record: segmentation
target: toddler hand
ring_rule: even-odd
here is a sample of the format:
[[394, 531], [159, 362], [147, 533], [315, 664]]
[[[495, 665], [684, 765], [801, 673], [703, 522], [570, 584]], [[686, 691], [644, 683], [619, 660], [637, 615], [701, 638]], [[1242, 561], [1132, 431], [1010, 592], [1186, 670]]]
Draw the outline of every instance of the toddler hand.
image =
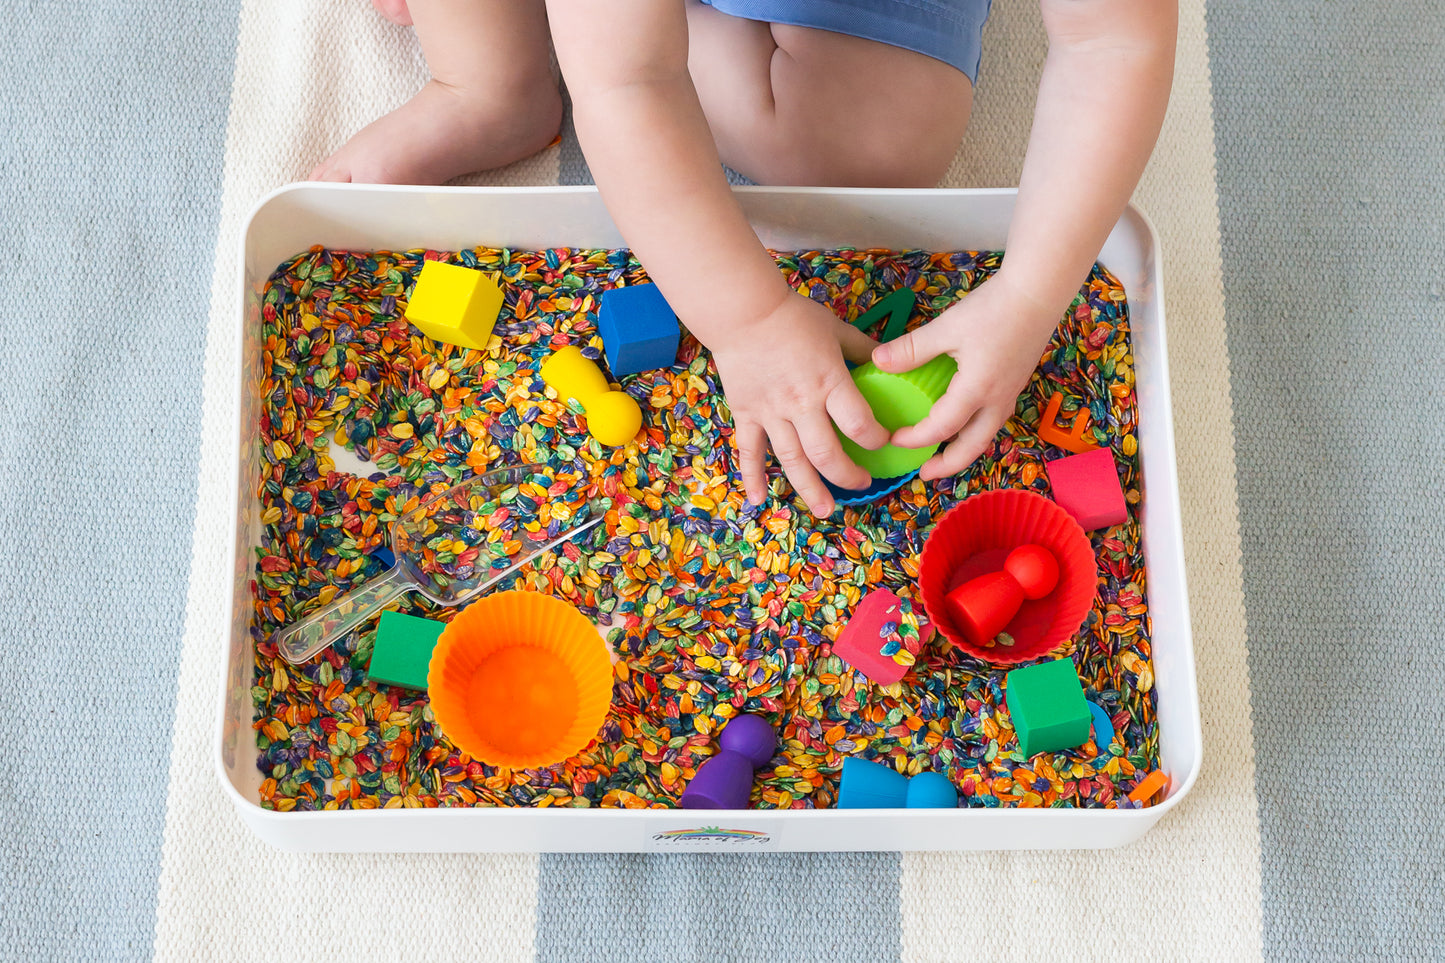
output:
[[874, 450], [888, 441], [888, 435], [852, 382], [843, 360], [866, 361], [875, 343], [820, 304], [801, 296], [789, 296], [750, 332], [762, 332], [765, 337], [735, 338], [712, 351], [734, 419], [741, 477], [750, 503], [761, 504], [766, 498], [765, 460], [769, 441], [788, 478], [815, 516], [824, 517], [832, 512], [835, 500], [819, 478], [819, 472], [841, 488], [861, 488], [869, 484], [869, 475], [844, 454], [833, 424], [862, 446]]
[[919, 424], [895, 430], [890, 442], [903, 447], [923, 447], [947, 441], [947, 446], [927, 461], [919, 472], [926, 481], [960, 473], [984, 450], [1016, 407], [1017, 399], [1040, 360], [1044, 348], [1064, 313], [1015, 289], [1002, 271], [924, 326], [874, 350], [872, 360], [882, 370], [897, 373], [909, 371], [944, 353], [955, 358], [959, 367], [945, 394]]

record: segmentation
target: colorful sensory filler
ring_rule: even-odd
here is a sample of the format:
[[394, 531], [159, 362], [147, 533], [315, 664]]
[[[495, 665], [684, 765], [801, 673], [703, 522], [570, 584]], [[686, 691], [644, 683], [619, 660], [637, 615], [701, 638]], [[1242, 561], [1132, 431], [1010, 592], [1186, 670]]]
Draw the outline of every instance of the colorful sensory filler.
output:
[[276, 632], [267, 643], [289, 662], [300, 665], [367, 622], [396, 599], [416, 592], [438, 605], [459, 606], [479, 596], [530, 559], [603, 521], [588, 505], [553, 510], [550, 524], [526, 526], [503, 537], [491, 520], [508, 516], [517, 505], [532, 505], [531, 492], [570, 487], [544, 466], [506, 466], [471, 476], [450, 487], [437, 486], [423, 497], [411, 501], [389, 524], [391, 566], [388, 571], [352, 591], [331, 595], [296, 621]]
[[[1124, 291], [1097, 267], [1065, 317], [1006, 428], [965, 474], [926, 484], [914, 477], [880, 498], [815, 520], [776, 472], [767, 504], [747, 505], [732, 465], [730, 415], [706, 351], [684, 334], [673, 364], [633, 375], [624, 389], [643, 417], [626, 446], [604, 445], [587, 433], [588, 412], [548, 392], [541, 365], [569, 346], [593, 363], [602, 356], [597, 316], [603, 292], [648, 281], [625, 250], [339, 252], [316, 248], [282, 263], [261, 295], [262, 350], [253, 374], [260, 379], [262, 544], [253, 573], [256, 729], [263, 805], [279, 811], [457, 806], [672, 807], [733, 741], [725, 733], [756, 717], [777, 743], [745, 781], [754, 808], [836, 807], [845, 760], [861, 774], [880, 767], [944, 801], [950, 787], [963, 807], [1138, 807], [1157, 792], [1159, 763], [1144, 567], [1138, 525], [1137, 413]], [[562, 600], [591, 623], [606, 624], [613, 656], [596, 727], [573, 749], [571, 728], [544, 746], [519, 745], [510, 767], [467, 752], [441, 723], [426, 692], [367, 678], [377, 641], [375, 620], [300, 665], [289, 664], [270, 641], [277, 630], [385, 573], [379, 553], [394, 522], [435, 493], [479, 473], [514, 465], [545, 466], [548, 484], [527, 475], [474, 520], [499, 561], [528, 539], [574, 527], [575, 517], [599, 511], [603, 522], [533, 559], [491, 588]], [[1071, 663], [1088, 700], [1108, 709], [1113, 741], [1024, 756], [1004, 694], [1005, 670], [942, 638], [915, 643], [900, 619], [897, 639], [878, 637], [878, 656], [896, 640], [901, 677], [881, 685], [834, 650], [870, 592], [917, 605], [920, 557], [940, 517], [973, 494], [996, 488], [1050, 494], [1045, 460], [1059, 456], [1041, 416], [1054, 393], [1067, 398], [1074, 429], [1115, 457], [1129, 517], [1086, 538], [1095, 571], [1088, 612], [1050, 655]], [[923, 324], [999, 268], [998, 253], [811, 251], [776, 255], [788, 283], [845, 318], [908, 316], [882, 300], [904, 289], [916, 300], [909, 324]], [[428, 257], [488, 274], [504, 295], [492, 336], [480, 349], [423, 338], [398, 310]], [[330, 445], [344, 445], [377, 469], [365, 478], [335, 470]], [[401, 611], [450, 624], [459, 613], [413, 593]], [[446, 565], [473, 546], [435, 535], [425, 544], [428, 557]], [[538, 682], [526, 712], [546, 717], [550, 697]], [[542, 757], [566, 745], [567, 757], [545, 765]], [[705, 252], [699, 251], [699, 284], [709, 277]]]

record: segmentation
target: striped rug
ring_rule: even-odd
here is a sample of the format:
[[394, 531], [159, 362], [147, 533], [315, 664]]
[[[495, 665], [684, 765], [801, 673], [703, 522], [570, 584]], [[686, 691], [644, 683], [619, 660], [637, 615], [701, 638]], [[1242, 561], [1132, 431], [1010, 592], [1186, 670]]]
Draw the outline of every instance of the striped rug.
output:
[[[241, 826], [210, 762], [229, 571], [225, 545], [237, 236], [246, 211], [418, 87], [426, 72], [410, 31], [384, 23], [364, 0], [218, 0], [202, 6], [116, 2], [103, 9], [36, 0], [0, 12], [0, 240], [13, 262], [0, 281], [11, 321], [0, 346], [0, 516], [0, 690], [0, 960], [143, 959], [827, 960], [1434, 959], [1445, 957], [1444, 753], [1445, 512], [1441, 293], [1445, 275], [1445, 18], [1436, 0], [1377, 5], [1182, 0], [1178, 67], [1166, 129], [1135, 198], [1162, 236], [1184, 532], [1205, 740], [1204, 772], [1186, 801], [1134, 846], [1099, 853], [738, 855], [733, 857], [288, 855], [268, 848]], [[994, 4], [972, 124], [946, 186], [1015, 185], [1046, 45], [1036, 4]], [[560, 146], [469, 184], [585, 183], [589, 175], [569, 129]]]

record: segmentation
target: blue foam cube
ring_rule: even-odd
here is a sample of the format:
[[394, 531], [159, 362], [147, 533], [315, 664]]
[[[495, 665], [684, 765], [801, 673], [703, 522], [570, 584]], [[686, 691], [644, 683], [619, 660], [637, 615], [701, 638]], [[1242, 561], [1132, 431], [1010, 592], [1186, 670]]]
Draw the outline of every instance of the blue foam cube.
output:
[[680, 340], [680, 329], [677, 317], [655, 285], [645, 284], [607, 290], [602, 296], [598, 323], [610, 372], [615, 380], [644, 371], [673, 366], [675, 362]]

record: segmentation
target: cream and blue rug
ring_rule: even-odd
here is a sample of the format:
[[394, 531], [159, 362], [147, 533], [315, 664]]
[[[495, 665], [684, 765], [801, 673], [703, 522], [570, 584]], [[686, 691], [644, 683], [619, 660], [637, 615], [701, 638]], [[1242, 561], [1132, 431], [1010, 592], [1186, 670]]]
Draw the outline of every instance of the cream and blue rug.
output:
[[[7, 317], [0, 361], [0, 960], [18, 960], [747, 960], [1437, 959], [1445, 956], [1445, 687], [1445, 537], [1442, 316], [1445, 311], [1445, 19], [1434, 0], [1373, 5], [1183, 0], [1177, 82], [1165, 132], [1136, 198], [1162, 235], [1185, 533], [1206, 752], [1204, 772], [1186, 802], [1133, 847], [1074, 853], [785, 855], [777, 857], [295, 856], [270, 850], [242, 827], [212, 773], [211, 751], [228, 571], [225, 545], [236, 237], [246, 210], [418, 86], [425, 70], [409, 32], [383, 23], [364, 0], [216, 0], [210, 4], [72, 4], [33, 0], [0, 11], [0, 299]], [[1036, 4], [994, 4], [972, 129], [946, 184], [999, 187], [1016, 183], [1045, 44]], [[560, 146], [478, 184], [584, 182], [587, 170], [570, 136]]]

